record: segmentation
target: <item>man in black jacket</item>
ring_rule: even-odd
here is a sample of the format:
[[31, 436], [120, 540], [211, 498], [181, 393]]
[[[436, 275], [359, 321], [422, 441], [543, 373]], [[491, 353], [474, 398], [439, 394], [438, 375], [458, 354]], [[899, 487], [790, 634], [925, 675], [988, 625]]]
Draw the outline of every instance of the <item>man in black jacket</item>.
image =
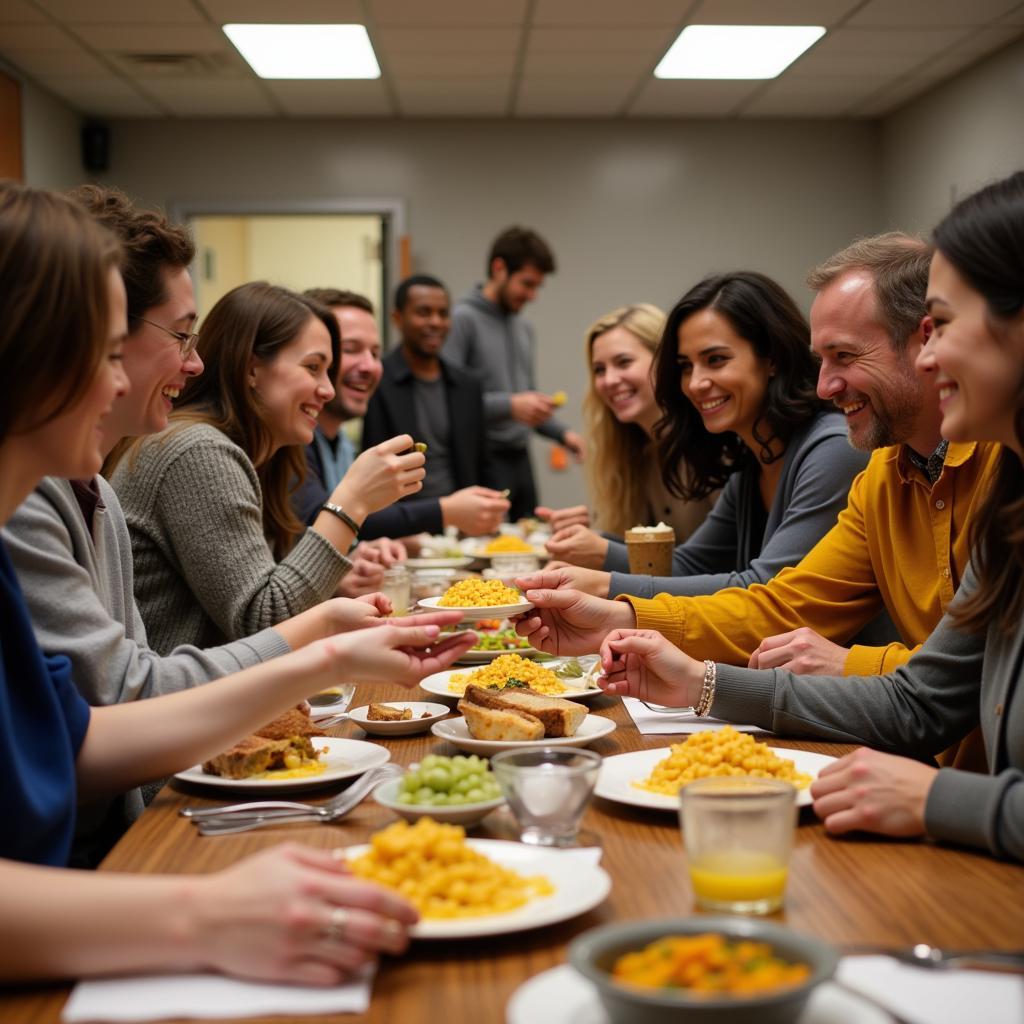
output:
[[397, 434], [408, 433], [427, 444], [427, 473], [422, 491], [411, 500], [435, 499], [439, 504], [445, 525], [452, 523], [471, 536], [494, 532], [510, 506], [505, 496], [488, 486], [495, 480], [487, 449], [482, 384], [475, 375], [442, 359], [441, 351], [450, 326], [450, 299], [444, 284], [429, 275], [415, 275], [402, 281], [396, 290], [392, 319], [400, 334], [401, 344], [384, 359], [381, 383], [371, 399], [364, 420], [363, 447], [371, 446]]

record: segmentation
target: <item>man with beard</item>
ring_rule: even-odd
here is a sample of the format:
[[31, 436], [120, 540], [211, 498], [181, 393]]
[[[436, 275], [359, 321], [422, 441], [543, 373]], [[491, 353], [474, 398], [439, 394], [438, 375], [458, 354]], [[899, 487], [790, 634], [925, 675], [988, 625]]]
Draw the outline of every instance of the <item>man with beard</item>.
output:
[[[368, 417], [372, 399], [382, 379], [381, 344], [372, 302], [360, 294], [334, 289], [309, 289], [305, 294], [329, 307], [338, 321], [342, 336], [341, 357], [337, 371], [335, 397], [322, 408], [313, 442], [307, 448], [307, 479], [294, 498], [296, 513], [306, 522], [312, 521], [355, 457], [353, 445], [341, 428], [346, 420]], [[439, 533], [450, 524], [473, 536], [494, 531], [508, 507], [508, 502], [498, 493], [472, 486], [445, 496], [419, 494], [368, 516], [359, 533], [366, 540], [406, 537], [420, 532]], [[407, 431], [395, 429], [368, 441], [367, 420], [364, 424], [364, 448]], [[390, 552], [383, 552], [380, 561], [390, 563]], [[482, 435], [482, 422], [475, 432]], [[475, 399], [480, 401], [478, 384]], [[410, 428], [412, 436], [422, 436]], [[430, 446], [428, 442], [428, 478]]]
[[396, 289], [392, 320], [400, 334], [400, 345], [384, 359], [382, 382], [370, 402], [364, 421], [363, 442], [364, 448], [401, 433], [408, 433], [427, 444], [426, 474], [421, 493], [411, 500], [436, 499], [445, 523], [457, 525], [467, 534], [478, 535], [494, 532], [510, 506], [500, 491], [487, 487], [495, 478], [486, 440], [482, 386], [479, 379], [441, 356], [450, 325], [450, 301], [448, 291], [437, 278], [417, 274], [402, 281]]
[[487, 262], [488, 278], [454, 307], [446, 357], [482, 375], [489, 441], [497, 479], [511, 493], [511, 519], [533, 515], [538, 501], [528, 447], [531, 430], [565, 446], [580, 461], [585, 448], [581, 436], [552, 417], [555, 405], [551, 397], [534, 389], [534, 334], [532, 326], [520, 315], [524, 305], [534, 300], [547, 275], [555, 271], [555, 259], [545, 240], [529, 229], [511, 227], [502, 232], [493, 242]]
[[[655, 628], [693, 657], [757, 668], [781, 667], [800, 674], [869, 675], [888, 673], [907, 660], [934, 629], [954, 596], [970, 555], [970, 522], [994, 476], [998, 444], [946, 443], [939, 434], [941, 419], [936, 393], [913, 369], [933, 327], [924, 307], [931, 251], [924, 242], [895, 232], [858, 241], [813, 270], [807, 281], [817, 293], [810, 314], [812, 347], [822, 358], [817, 394], [833, 401], [846, 417], [851, 445], [874, 452], [866, 470], [853, 483], [847, 505], [834, 528], [794, 567], [784, 569], [767, 584], [723, 590], [711, 596], [656, 596], [653, 582], [644, 595], [608, 601], [584, 593], [586, 582], [573, 567], [556, 569], [522, 581], [538, 609], [517, 627], [539, 647], [564, 653], [593, 652], [612, 628]], [[881, 611], [888, 613], [902, 642], [842, 647]]]

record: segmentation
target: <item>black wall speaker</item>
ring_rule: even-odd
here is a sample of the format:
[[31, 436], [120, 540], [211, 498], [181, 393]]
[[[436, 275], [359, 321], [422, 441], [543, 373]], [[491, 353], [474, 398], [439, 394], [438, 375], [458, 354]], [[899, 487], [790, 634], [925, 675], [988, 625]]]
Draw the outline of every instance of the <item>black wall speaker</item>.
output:
[[110, 145], [110, 131], [107, 125], [101, 122], [93, 121], [87, 121], [83, 123], [81, 135], [82, 163], [85, 169], [91, 172], [105, 171], [109, 169]]

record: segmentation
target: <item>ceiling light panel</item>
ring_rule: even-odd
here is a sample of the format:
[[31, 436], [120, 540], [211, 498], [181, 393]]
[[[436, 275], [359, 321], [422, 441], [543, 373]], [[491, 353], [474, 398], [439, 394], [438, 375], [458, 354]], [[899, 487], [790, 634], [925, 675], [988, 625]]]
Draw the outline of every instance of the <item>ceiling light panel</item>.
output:
[[820, 26], [736, 25], [690, 25], [683, 30], [655, 69], [654, 77], [666, 79], [769, 79], [776, 77], [797, 58], [825, 34], [825, 28]]
[[364, 26], [353, 24], [228, 24], [223, 26], [224, 32], [259, 77], [277, 80], [348, 79], [375, 79], [380, 77], [380, 68]]

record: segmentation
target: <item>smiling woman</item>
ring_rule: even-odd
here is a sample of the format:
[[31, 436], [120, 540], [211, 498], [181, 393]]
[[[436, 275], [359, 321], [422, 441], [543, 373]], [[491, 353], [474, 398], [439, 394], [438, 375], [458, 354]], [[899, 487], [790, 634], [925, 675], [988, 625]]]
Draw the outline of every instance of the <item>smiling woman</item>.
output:
[[293, 513], [289, 495], [305, 472], [304, 446], [311, 441], [320, 410], [335, 395], [331, 379], [340, 348], [339, 324], [330, 311], [309, 298], [257, 281], [231, 290], [213, 307], [200, 332], [197, 354], [207, 368], [202, 376], [191, 380], [162, 434], [139, 440], [117, 464], [111, 480], [119, 495], [132, 536], [137, 598], [153, 647], [163, 654], [183, 643], [205, 647], [240, 638], [304, 610], [332, 595], [351, 565], [345, 557], [365, 516], [419, 487], [423, 457], [419, 454], [399, 455], [412, 441], [400, 437], [359, 457], [331, 498], [345, 516], [322, 513], [306, 530]]

